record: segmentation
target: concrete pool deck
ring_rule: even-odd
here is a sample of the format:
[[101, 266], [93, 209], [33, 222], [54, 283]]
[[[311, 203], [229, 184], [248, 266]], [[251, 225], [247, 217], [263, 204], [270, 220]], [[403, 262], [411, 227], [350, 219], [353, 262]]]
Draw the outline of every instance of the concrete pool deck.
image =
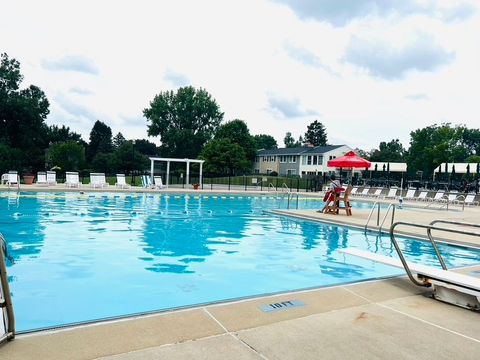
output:
[[[199, 307], [115, 321], [22, 335], [0, 347], [0, 359], [98, 359], [119, 360], [142, 359], [363, 359], [448, 359], [480, 359], [480, 314], [428, 298], [429, 289], [414, 286], [405, 276], [387, 279], [312, 290]], [[396, 213], [395, 220], [427, 224], [435, 218], [478, 223], [480, 218], [480, 207], [468, 207], [464, 211], [426, 210], [404, 209]], [[354, 210], [353, 216], [321, 214], [311, 210], [288, 210], [281, 214], [363, 228], [370, 210]], [[443, 232], [441, 239], [480, 247], [479, 241], [471, 237], [458, 236], [452, 237]], [[480, 277], [480, 266], [459, 270]], [[279, 311], [265, 312], [260, 309], [274, 303]], [[62, 188], [28, 188], [32, 190], [51, 191], [64, 191]], [[182, 192], [186, 190], [169, 190], [168, 192]], [[410, 230], [412, 235], [422, 235]], [[199, 191], [194, 194], [212, 193]]]

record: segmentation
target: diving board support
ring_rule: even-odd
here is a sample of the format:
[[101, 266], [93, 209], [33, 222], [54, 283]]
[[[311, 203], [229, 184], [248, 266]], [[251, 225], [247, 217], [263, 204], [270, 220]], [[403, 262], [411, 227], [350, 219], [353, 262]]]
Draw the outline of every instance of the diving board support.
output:
[[[472, 276], [445, 270], [408, 262], [407, 264], [410, 271], [417, 274], [417, 279], [414, 283], [421, 286], [433, 288], [433, 297], [438, 300], [466, 308], [471, 310], [480, 311], [480, 279]], [[339, 251], [344, 253], [398, 268], [404, 268], [404, 264], [398, 259], [354, 248], [340, 249]]]

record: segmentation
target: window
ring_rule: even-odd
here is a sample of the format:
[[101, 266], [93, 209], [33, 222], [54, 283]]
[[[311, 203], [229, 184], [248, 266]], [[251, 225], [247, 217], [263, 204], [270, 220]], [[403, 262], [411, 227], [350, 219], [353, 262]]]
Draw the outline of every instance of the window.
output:
[[260, 170], [258, 169], [254, 169], [254, 173], [257, 174], [261, 173], [260, 172]]
[[286, 156], [279, 156], [279, 159], [280, 163], [285, 163], [286, 161]]
[[295, 156], [291, 156], [290, 159], [290, 163], [296, 163], [296, 160], [297, 156], [293, 155]]
[[287, 175], [296, 175], [296, 169], [288, 169], [287, 171]]
[[324, 156], [320, 155], [318, 157], [318, 164], [321, 165], [323, 164], [323, 157]]
[[272, 169], [266, 169], [266, 173], [268, 174], [272, 172]]
[[310, 156], [308, 156], [307, 161], [307, 165], [311, 165], [312, 163], [312, 157]]
[[313, 156], [313, 160], [312, 163], [313, 165], [317, 165], [317, 156]]
[[335, 159], [337, 157], [335, 156], [329, 156], [329, 160]]
[[307, 156], [302, 156], [302, 165], [306, 165], [307, 161]]

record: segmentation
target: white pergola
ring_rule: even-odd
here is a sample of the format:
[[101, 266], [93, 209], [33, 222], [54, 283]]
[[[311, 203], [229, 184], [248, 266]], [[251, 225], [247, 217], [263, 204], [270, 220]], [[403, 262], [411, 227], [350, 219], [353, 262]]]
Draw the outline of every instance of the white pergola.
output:
[[202, 181], [202, 171], [204, 160], [200, 160], [184, 158], [185, 159], [175, 158], [167, 158], [149, 157], [151, 162], [151, 179], [152, 185], [154, 182], [154, 165], [155, 161], [167, 162], [166, 177], [166, 181], [165, 186], [167, 187], [169, 186], [169, 182], [170, 162], [186, 162], [186, 184], [189, 185], [190, 171], [190, 163], [200, 163], [199, 183], [201, 187]]

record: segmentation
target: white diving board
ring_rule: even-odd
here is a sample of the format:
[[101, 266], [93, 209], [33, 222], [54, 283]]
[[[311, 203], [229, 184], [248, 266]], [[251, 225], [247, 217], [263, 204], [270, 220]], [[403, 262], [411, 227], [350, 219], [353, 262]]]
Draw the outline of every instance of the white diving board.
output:
[[[407, 262], [408, 266], [412, 272], [425, 279], [433, 285], [441, 286], [474, 296], [480, 301], [480, 279], [472, 276], [432, 267], [409, 262]], [[399, 268], [404, 268], [402, 262], [398, 259], [361, 250], [354, 248], [349, 248], [345, 249], [341, 249], [338, 251], [348, 254]], [[448, 301], [442, 298], [441, 301]]]

